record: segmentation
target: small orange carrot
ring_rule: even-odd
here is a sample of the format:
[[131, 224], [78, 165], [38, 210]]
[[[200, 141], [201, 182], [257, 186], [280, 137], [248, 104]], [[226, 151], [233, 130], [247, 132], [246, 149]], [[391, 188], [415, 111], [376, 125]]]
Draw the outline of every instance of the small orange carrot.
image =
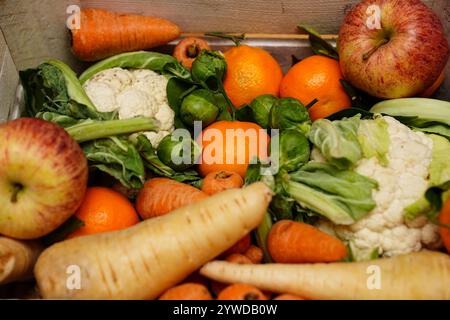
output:
[[220, 300], [267, 300], [267, 297], [257, 288], [253, 286], [245, 284], [232, 284], [220, 292], [217, 299]]
[[251, 238], [250, 234], [248, 234], [245, 236], [230, 248], [224, 252], [221, 256], [224, 257], [226, 257], [232, 254], [238, 253], [236, 254], [242, 254], [246, 252], [250, 246], [251, 244]]
[[158, 300], [212, 300], [212, 296], [206, 287], [200, 284], [194, 283], [185, 283], [180, 285], [173, 287], [169, 289], [163, 294], [161, 296]]
[[274, 298], [273, 300], [306, 300], [296, 295], [285, 293], [286, 294], [281, 294]]
[[330, 262], [342, 260], [347, 255], [347, 251], [346, 247], [342, 241], [325, 233], [314, 227], [308, 224], [286, 220], [282, 220], [273, 225], [268, 236], [268, 249], [271, 256], [275, 262], [284, 263], [301, 263]]
[[156, 17], [143, 16], [132, 14], [124, 14], [111, 12], [101, 9], [87, 8], [80, 11], [80, 27], [71, 29], [72, 39], [72, 51], [80, 60], [87, 61], [96, 61], [117, 54], [151, 48], [165, 44], [177, 38], [180, 34], [180, 30], [178, 26], [168, 20]]
[[136, 200], [136, 208], [142, 219], [146, 219], [158, 216], [164, 215], [174, 210], [208, 197], [207, 194], [189, 185], [166, 178], [154, 178], [147, 181], [144, 186], [140, 191]]
[[180, 41], [177, 45], [174, 50], [173, 55], [182, 65], [189, 69], [191, 69], [193, 63], [196, 58], [202, 50], [210, 50], [210, 47], [207, 41], [203, 39], [194, 37], [186, 37]]
[[219, 171], [215, 172], [211, 172], [204, 178], [201, 190], [210, 195], [229, 189], [234, 188], [240, 188], [243, 186], [244, 182], [242, 178], [239, 174], [233, 172], [225, 171]]
[[439, 232], [443, 242], [449, 254], [450, 252], [450, 227], [449, 229], [450, 223], [450, 196], [445, 202], [441, 210], [439, 217], [439, 221], [442, 225], [443, 224], [447, 226], [442, 226], [439, 228]]
[[263, 253], [262, 249], [254, 245], [252, 245], [246, 250], [247, 251], [243, 254], [253, 262], [251, 263], [257, 264], [262, 262], [263, 258]]
[[242, 254], [235, 253], [230, 255], [225, 259], [225, 260], [229, 262], [240, 264], [252, 264], [252, 261], [246, 256]]

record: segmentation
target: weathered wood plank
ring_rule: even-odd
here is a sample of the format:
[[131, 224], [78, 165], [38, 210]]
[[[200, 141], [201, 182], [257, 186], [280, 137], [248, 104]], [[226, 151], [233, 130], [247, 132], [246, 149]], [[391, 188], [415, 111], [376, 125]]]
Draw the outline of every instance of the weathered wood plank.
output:
[[69, 4], [79, 4], [78, 0], [41, 0], [37, 1], [23, 0], [2, 0], [0, 3], [0, 25], [14, 61], [18, 70], [35, 66], [48, 57], [52, 57], [61, 59], [71, 64], [75, 64], [76, 62], [69, 49], [69, 39], [65, 24], [67, 18], [66, 9]]
[[16, 90], [19, 80], [17, 71], [2, 33], [0, 31], [0, 123], [5, 122], [8, 118], [8, 116], [14, 104], [15, 98], [15, 94]]

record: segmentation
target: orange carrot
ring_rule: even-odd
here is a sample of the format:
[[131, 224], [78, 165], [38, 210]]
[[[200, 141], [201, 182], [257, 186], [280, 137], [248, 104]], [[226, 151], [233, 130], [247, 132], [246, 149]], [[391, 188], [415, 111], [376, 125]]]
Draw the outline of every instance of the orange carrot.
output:
[[193, 63], [196, 58], [202, 50], [210, 50], [210, 46], [209, 46], [208, 42], [203, 39], [194, 37], [186, 37], [180, 41], [174, 49], [173, 56], [187, 68], [191, 69]]
[[139, 193], [136, 202], [136, 208], [142, 219], [146, 219], [158, 216], [164, 215], [176, 209], [203, 199], [208, 197], [207, 194], [189, 185], [185, 184], [166, 178], [154, 178], [147, 181]]
[[221, 256], [224, 257], [226, 257], [232, 254], [239, 253], [237, 254], [241, 254], [245, 253], [250, 246], [251, 244], [251, 238], [250, 234], [248, 234], [245, 236], [230, 248], [224, 252]]
[[304, 300], [304, 299], [296, 295], [290, 294], [284, 293], [286, 294], [281, 294], [274, 298], [273, 300]]
[[176, 39], [180, 34], [180, 30], [178, 26], [168, 20], [156, 17], [142, 16], [141, 15], [116, 13], [100, 9], [87, 8], [81, 10], [80, 17], [80, 28], [74, 28], [71, 30], [72, 36], [72, 51], [80, 60], [87, 61], [96, 61], [120, 53], [134, 51], [151, 48], [165, 44], [172, 40]]
[[257, 288], [253, 286], [245, 284], [232, 284], [220, 292], [217, 299], [220, 300], [267, 300], [267, 297]]
[[442, 225], [443, 224], [447, 226], [442, 226], [439, 228], [439, 232], [443, 242], [448, 252], [450, 253], [450, 200], [450, 196], [445, 202], [441, 210], [439, 217], [439, 221]]
[[262, 249], [254, 245], [251, 245], [244, 254], [247, 258], [249, 258], [252, 262], [253, 263], [257, 264], [262, 262], [263, 258], [263, 253]]
[[234, 188], [240, 188], [243, 186], [244, 182], [242, 178], [239, 174], [233, 172], [225, 171], [219, 171], [215, 172], [210, 172], [204, 179], [202, 185], [202, 191], [210, 195], [229, 189]]
[[240, 264], [252, 264], [252, 262], [249, 258], [242, 254], [235, 253], [230, 255], [225, 259], [225, 260], [229, 262]]
[[271, 256], [275, 262], [284, 263], [300, 263], [331, 262], [343, 259], [347, 254], [346, 247], [342, 241], [325, 233], [310, 225], [303, 223], [286, 220], [282, 220], [274, 224], [268, 235], [268, 249]]
[[164, 293], [158, 300], [212, 300], [212, 296], [206, 287], [200, 284], [194, 283], [186, 283], [171, 288]]

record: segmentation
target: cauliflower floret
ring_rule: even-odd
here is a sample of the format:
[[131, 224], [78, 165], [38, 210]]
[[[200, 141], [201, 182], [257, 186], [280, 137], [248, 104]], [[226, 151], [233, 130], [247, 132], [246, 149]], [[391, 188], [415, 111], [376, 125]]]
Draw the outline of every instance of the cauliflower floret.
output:
[[131, 87], [121, 92], [117, 97], [117, 101], [119, 108], [119, 119], [128, 119], [133, 118], [139, 116], [149, 117], [153, 117], [157, 111], [158, 107], [155, 102], [155, 98], [151, 95], [143, 91], [133, 87]]
[[168, 103], [166, 91], [168, 81], [165, 76], [160, 75], [153, 71], [145, 69], [127, 70], [120, 68], [113, 68], [99, 72], [84, 84], [84, 89], [98, 110], [102, 112], [118, 111], [119, 119], [127, 119], [139, 116], [156, 118], [160, 123], [160, 132], [145, 132], [151, 143], [156, 148], [161, 140], [174, 130], [174, 119], [175, 115]]
[[88, 87], [90, 82], [98, 82], [106, 84], [117, 94], [121, 92], [128, 87], [132, 85], [132, 83], [136, 80], [132, 73], [128, 70], [116, 67], [116, 68], [107, 69], [96, 74], [84, 85]]
[[85, 89], [86, 93], [96, 107], [98, 111], [103, 112], [108, 112], [115, 111], [118, 107], [116, 100], [116, 96], [113, 88], [107, 84], [102, 82], [91, 81], [85, 85]]
[[404, 209], [423, 195], [428, 185], [428, 168], [431, 162], [433, 143], [431, 139], [421, 132], [414, 132], [393, 118], [385, 116], [384, 118], [388, 124], [388, 130], [391, 140], [387, 156], [388, 162], [387, 166], [381, 165], [376, 157], [368, 159], [361, 159], [357, 164], [355, 171], [365, 176], [375, 179], [379, 184], [379, 188], [373, 191], [373, 198], [377, 206], [362, 219], [349, 226], [335, 226], [334, 230], [340, 238], [352, 243], [352, 248], [362, 252], [368, 252], [375, 249], [383, 256], [392, 256], [421, 250], [423, 247], [433, 249], [440, 246], [440, 240], [437, 227], [426, 220], [416, 221], [407, 223], [404, 218]]

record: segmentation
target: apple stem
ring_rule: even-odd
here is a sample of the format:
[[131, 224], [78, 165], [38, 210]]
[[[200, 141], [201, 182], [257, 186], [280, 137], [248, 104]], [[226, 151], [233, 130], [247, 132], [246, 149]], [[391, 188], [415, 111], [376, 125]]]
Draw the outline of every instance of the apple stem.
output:
[[18, 193], [23, 190], [24, 186], [19, 183], [14, 183], [12, 186], [12, 190], [11, 201], [12, 203], [16, 203], [18, 199]]
[[362, 58], [363, 60], [367, 60], [375, 51], [383, 45], [389, 42], [389, 39], [383, 38], [371, 49], [367, 52], [363, 54]]

